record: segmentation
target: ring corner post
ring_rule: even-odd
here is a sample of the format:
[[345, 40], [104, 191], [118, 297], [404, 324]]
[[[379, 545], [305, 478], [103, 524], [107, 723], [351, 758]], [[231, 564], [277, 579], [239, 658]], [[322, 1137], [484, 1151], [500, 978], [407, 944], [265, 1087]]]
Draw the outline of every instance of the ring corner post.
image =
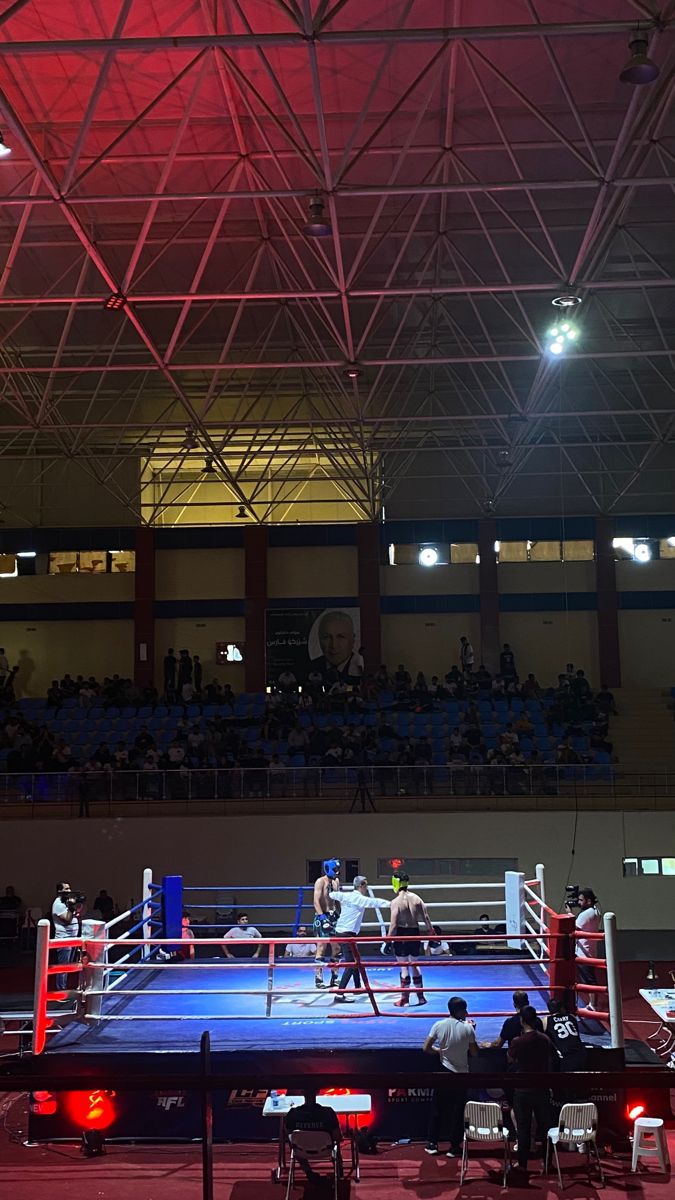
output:
[[167, 940], [180, 941], [182, 932], [183, 892], [183, 878], [179, 875], [164, 875], [162, 883], [162, 892], [163, 900], [162, 915], [163, 935]]
[[553, 998], [569, 1000], [571, 1006], [570, 1011], [576, 1011], [576, 967], [574, 934], [575, 930], [575, 917], [571, 914], [551, 914], [549, 921], [548, 954], [549, 958], [549, 989]]
[[50, 923], [48, 919], [44, 918], [38, 921], [37, 928], [35, 973], [34, 988], [33, 1015], [32, 1054], [37, 1055], [42, 1054], [45, 1048], [47, 1020], [47, 997], [50, 939]]
[[[143, 907], [142, 911], [143, 919], [143, 930], [142, 935], [144, 939], [150, 939], [152, 936], [152, 889], [153, 877], [152, 868], [146, 867], [143, 872], [142, 887], [142, 893]], [[147, 947], [143, 947], [141, 957], [145, 960], [148, 956], [148, 952]]]
[[604, 917], [605, 948], [611, 1047], [615, 1049], [623, 1049], [624, 1045], [623, 1013], [622, 1008], [621, 986], [619, 970], [617, 936], [617, 925], [616, 914], [612, 912], [607, 912]]
[[504, 879], [505, 893], [505, 912], [508, 949], [522, 950], [522, 934], [524, 930], [525, 902], [525, 876], [523, 872], [513, 871], [506, 871]]
[[542, 863], [537, 863], [535, 869], [535, 876], [538, 882], [539, 888], [539, 895], [543, 906], [546, 902], [545, 879], [545, 865]]

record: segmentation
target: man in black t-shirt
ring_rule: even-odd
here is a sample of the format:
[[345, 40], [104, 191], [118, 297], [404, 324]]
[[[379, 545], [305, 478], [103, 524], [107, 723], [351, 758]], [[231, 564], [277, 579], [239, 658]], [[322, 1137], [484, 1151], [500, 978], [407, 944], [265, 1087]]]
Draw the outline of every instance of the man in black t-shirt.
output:
[[554, 1061], [556, 1060], [561, 1071], [577, 1071], [586, 1069], [587, 1061], [587, 1051], [580, 1038], [577, 1018], [569, 1013], [564, 1002], [559, 1000], [550, 1000], [548, 1004], [549, 1014], [546, 1024], [546, 1034], [552, 1044], [554, 1052]]
[[[335, 1142], [339, 1142], [341, 1138], [341, 1131], [337, 1115], [332, 1107], [317, 1103], [315, 1087], [305, 1086], [305, 1103], [292, 1109], [285, 1115], [284, 1124], [287, 1135], [297, 1130], [328, 1133]], [[312, 1167], [308, 1159], [303, 1156], [300, 1152], [296, 1152], [296, 1156], [309, 1180], [315, 1182], [322, 1177]]]
[[520, 1019], [522, 1031], [509, 1045], [508, 1058], [515, 1068], [516, 1080], [513, 1103], [518, 1139], [517, 1161], [520, 1169], [526, 1170], [531, 1143], [531, 1127], [533, 1114], [535, 1118], [538, 1140], [545, 1143], [550, 1122], [550, 1091], [548, 1086], [520, 1088], [516, 1085], [518, 1074], [543, 1074], [551, 1071], [552, 1049], [549, 1039], [536, 1028], [537, 1016], [535, 1009], [528, 1004], [521, 1010]]
[[[528, 993], [522, 990], [518, 990], [513, 993], [513, 1004], [516, 1011], [514, 1015], [505, 1019], [498, 1037], [495, 1041], [486, 1044], [490, 1047], [499, 1048], [511, 1045], [512, 1041], [522, 1033], [521, 1018], [521, 1013], [524, 1008], [529, 1005], [529, 998]], [[543, 1032], [543, 1025], [539, 1017], [536, 1017], [535, 1029], [539, 1032]]]

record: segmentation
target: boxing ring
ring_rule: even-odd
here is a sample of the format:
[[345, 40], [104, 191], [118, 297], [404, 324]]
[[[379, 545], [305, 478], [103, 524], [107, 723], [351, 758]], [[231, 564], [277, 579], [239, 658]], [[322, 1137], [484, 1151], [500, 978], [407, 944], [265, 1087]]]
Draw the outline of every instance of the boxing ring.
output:
[[[312, 887], [236, 887], [188, 886], [179, 875], [154, 880], [150, 868], [144, 871], [142, 901], [108, 924], [84, 921], [81, 937], [52, 941], [48, 920], [38, 925], [32, 1045], [33, 1055], [100, 1055], [137, 1052], [147, 1054], [197, 1050], [201, 1033], [208, 1029], [214, 1051], [235, 1054], [247, 1051], [418, 1050], [434, 1020], [447, 1016], [447, 1001], [452, 994], [465, 996], [480, 1042], [497, 1038], [504, 1018], [513, 1014], [511, 992], [524, 989], [539, 1012], [545, 1014], [548, 997], [565, 997], [586, 1022], [586, 1036], [599, 1044], [622, 1047], [623, 1040], [614, 915], [605, 914], [605, 934], [587, 935], [598, 943], [598, 956], [583, 962], [595, 968], [597, 982], [580, 982], [576, 972], [574, 916], [556, 913], [545, 901], [545, 869], [539, 864], [532, 879], [512, 870], [499, 883], [415, 885], [435, 923], [441, 923], [452, 954], [420, 958], [426, 1003], [395, 1007], [403, 992], [387, 932], [387, 909], [378, 908], [378, 900], [392, 899], [392, 888], [382, 885], [370, 890], [374, 905], [354, 947], [363, 986], [349, 989], [353, 1004], [336, 1003], [336, 991], [314, 987], [315, 959], [296, 960], [279, 957], [299, 926], [313, 914]], [[262, 938], [235, 944], [261, 950], [259, 959], [225, 959], [222, 952], [224, 931], [233, 924], [219, 916], [223, 895], [236, 892], [237, 906], [249, 913]], [[193, 943], [197, 956], [187, 961], [161, 961], [159, 953], [186, 948], [180, 924], [184, 908], [205, 918]], [[476, 933], [477, 915], [490, 909], [503, 933]], [[67, 965], [49, 963], [53, 949], [70, 949], [75, 960]], [[49, 988], [59, 974], [75, 985], [58, 992]], [[578, 1000], [593, 995], [594, 1009], [584, 1008]]]

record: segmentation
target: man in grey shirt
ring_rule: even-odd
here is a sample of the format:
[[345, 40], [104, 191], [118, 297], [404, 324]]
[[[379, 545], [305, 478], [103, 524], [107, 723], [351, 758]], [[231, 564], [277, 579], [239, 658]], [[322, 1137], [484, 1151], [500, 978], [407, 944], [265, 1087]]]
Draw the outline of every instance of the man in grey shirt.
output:
[[[434, 1023], [423, 1045], [424, 1052], [438, 1055], [440, 1068], [459, 1074], [467, 1074], [469, 1069], [468, 1058], [478, 1053], [474, 1028], [468, 1019], [466, 1000], [454, 995], [448, 1003], [449, 1017]], [[450, 1144], [446, 1157], [453, 1158], [460, 1154], [463, 1134], [463, 1118], [467, 1089], [463, 1088], [434, 1090], [426, 1153], [438, 1155], [438, 1142], [446, 1126]]]
[[[72, 895], [71, 885], [67, 882], [58, 882], [56, 888], [56, 897], [52, 905], [51, 914], [54, 930], [54, 940], [60, 941], [77, 937], [79, 933], [80, 923], [77, 907], [68, 897]], [[58, 965], [68, 965], [74, 960], [73, 948], [69, 947], [55, 949], [54, 960]], [[64, 991], [68, 989], [68, 974], [64, 973], [54, 976], [54, 986], [57, 991]]]

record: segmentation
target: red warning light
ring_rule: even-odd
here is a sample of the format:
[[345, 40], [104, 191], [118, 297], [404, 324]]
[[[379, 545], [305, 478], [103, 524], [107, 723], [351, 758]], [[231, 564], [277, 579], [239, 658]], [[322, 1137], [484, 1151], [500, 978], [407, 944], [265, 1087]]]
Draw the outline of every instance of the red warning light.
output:
[[646, 1109], [645, 1105], [639, 1102], [635, 1102], [627, 1107], [627, 1115], [630, 1120], [633, 1121], [646, 1114]]
[[73, 1122], [83, 1129], [90, 1129], [103, 1130], [109, 1128], [116, 1118], [116, 1108], [112, 1101], [115, 1096], [115, 1092], [96, 1089], [89, 1092], [74, 1092], [69, 1094], [68, 1101], [68, 1109], [69, 1115]]
[[393, 858], [389, 860], [389, 864], [395, 871], [404, 864], [405, 860], [401, 858]]

